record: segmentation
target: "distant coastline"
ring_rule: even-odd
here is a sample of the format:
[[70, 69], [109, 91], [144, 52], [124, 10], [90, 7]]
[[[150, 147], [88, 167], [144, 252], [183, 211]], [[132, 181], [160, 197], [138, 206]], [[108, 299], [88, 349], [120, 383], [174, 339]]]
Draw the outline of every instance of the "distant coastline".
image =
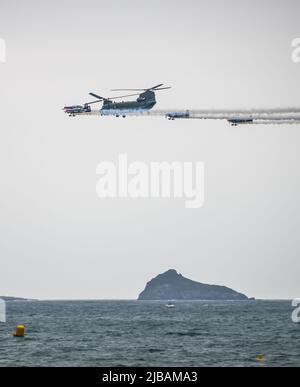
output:
[[7, 302], [14, 301], [38, 301], [35, 299], [31, 299], [18, 297], [8, 296], [0, 296], [0, 300], [1, 299]]

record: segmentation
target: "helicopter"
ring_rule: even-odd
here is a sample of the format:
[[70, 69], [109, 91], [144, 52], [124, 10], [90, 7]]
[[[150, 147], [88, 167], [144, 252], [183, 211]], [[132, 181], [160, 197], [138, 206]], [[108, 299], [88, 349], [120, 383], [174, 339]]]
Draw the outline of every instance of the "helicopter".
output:
[[[156, 91], [170, 89], [170, 87], [163, 87], [162, 88], [163, 84], [158, 84], [158, 85], [145, 89], [111, 89], [111, 91], [138, 91], [138, 93], [120, 96], [106, 98], [94, 93], [90, 93], [88, 94], [98, 99], [96, 101], [88, 102], [83, 105], [64, 106], [63, 110], [70, 116], [75, 116], [78, 114], [91, 112], [91, 104], [103, 102], [100, 112], [101, 115], [112, 115], [126, 117], [126, 113], [131, 113], [137, 111], [147, 111], [153, 108], [156, 103], [155, 93]], [[130, 97], [133, 96], [139, 96], [135, 101], [129, 101], [115, 102], [115, 100], [121, 98]]]

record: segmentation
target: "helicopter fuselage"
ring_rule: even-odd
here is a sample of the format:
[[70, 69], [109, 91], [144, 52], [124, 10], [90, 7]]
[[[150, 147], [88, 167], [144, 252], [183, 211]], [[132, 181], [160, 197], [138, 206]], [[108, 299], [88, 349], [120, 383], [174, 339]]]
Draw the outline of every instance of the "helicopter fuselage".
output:
[[103, 104], [99, 112], [104, 115], [118, 114], [122, 114], [122, 112], [127, 112], [143, 110], [149, 110], [156, 104], [155, 93], [151, 91], [147, 91], [140, 94], [136, 101], [128, 101], [116, 102], [109, 100], [104, 100]]

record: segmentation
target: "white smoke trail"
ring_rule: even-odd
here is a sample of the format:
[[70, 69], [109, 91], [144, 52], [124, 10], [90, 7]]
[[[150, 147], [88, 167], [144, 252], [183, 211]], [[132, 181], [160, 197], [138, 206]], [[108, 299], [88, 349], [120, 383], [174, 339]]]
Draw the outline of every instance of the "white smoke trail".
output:
[[90, 112], [78, 114], [81, 115], [98, 115], [120, 116], [124, 115], [129, 116], [159, 116], [170, 117], [176, 119], [185, 119], [230, 120], [246, 120], [250, 121], [253, 120], [253, 122], [239, 122], [239, 124], [249, 124], [253, 123], [266, 124], [282, 124], [286, 123], [295, 124], [300, 124], [300, 108], [293, 108], [289, 108], [246, 110], [187, 110], [171, 109], [165, 110], [131, 111], [118, 110], [106, 111], [104, 115], [100, 110], [94, 110]]

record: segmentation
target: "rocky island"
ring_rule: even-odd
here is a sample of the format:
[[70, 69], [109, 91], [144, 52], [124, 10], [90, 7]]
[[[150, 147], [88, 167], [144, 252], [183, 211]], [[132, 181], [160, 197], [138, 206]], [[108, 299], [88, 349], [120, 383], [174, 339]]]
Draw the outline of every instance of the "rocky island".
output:
[[145, 288], [139, 295], [138, 300], [250, 300], [247, 296], [224, 286], [212, 285], [205, 284], [188, 279], [179, 274], [173, 269], [171, 269], [159, 275], [147, 283]]

